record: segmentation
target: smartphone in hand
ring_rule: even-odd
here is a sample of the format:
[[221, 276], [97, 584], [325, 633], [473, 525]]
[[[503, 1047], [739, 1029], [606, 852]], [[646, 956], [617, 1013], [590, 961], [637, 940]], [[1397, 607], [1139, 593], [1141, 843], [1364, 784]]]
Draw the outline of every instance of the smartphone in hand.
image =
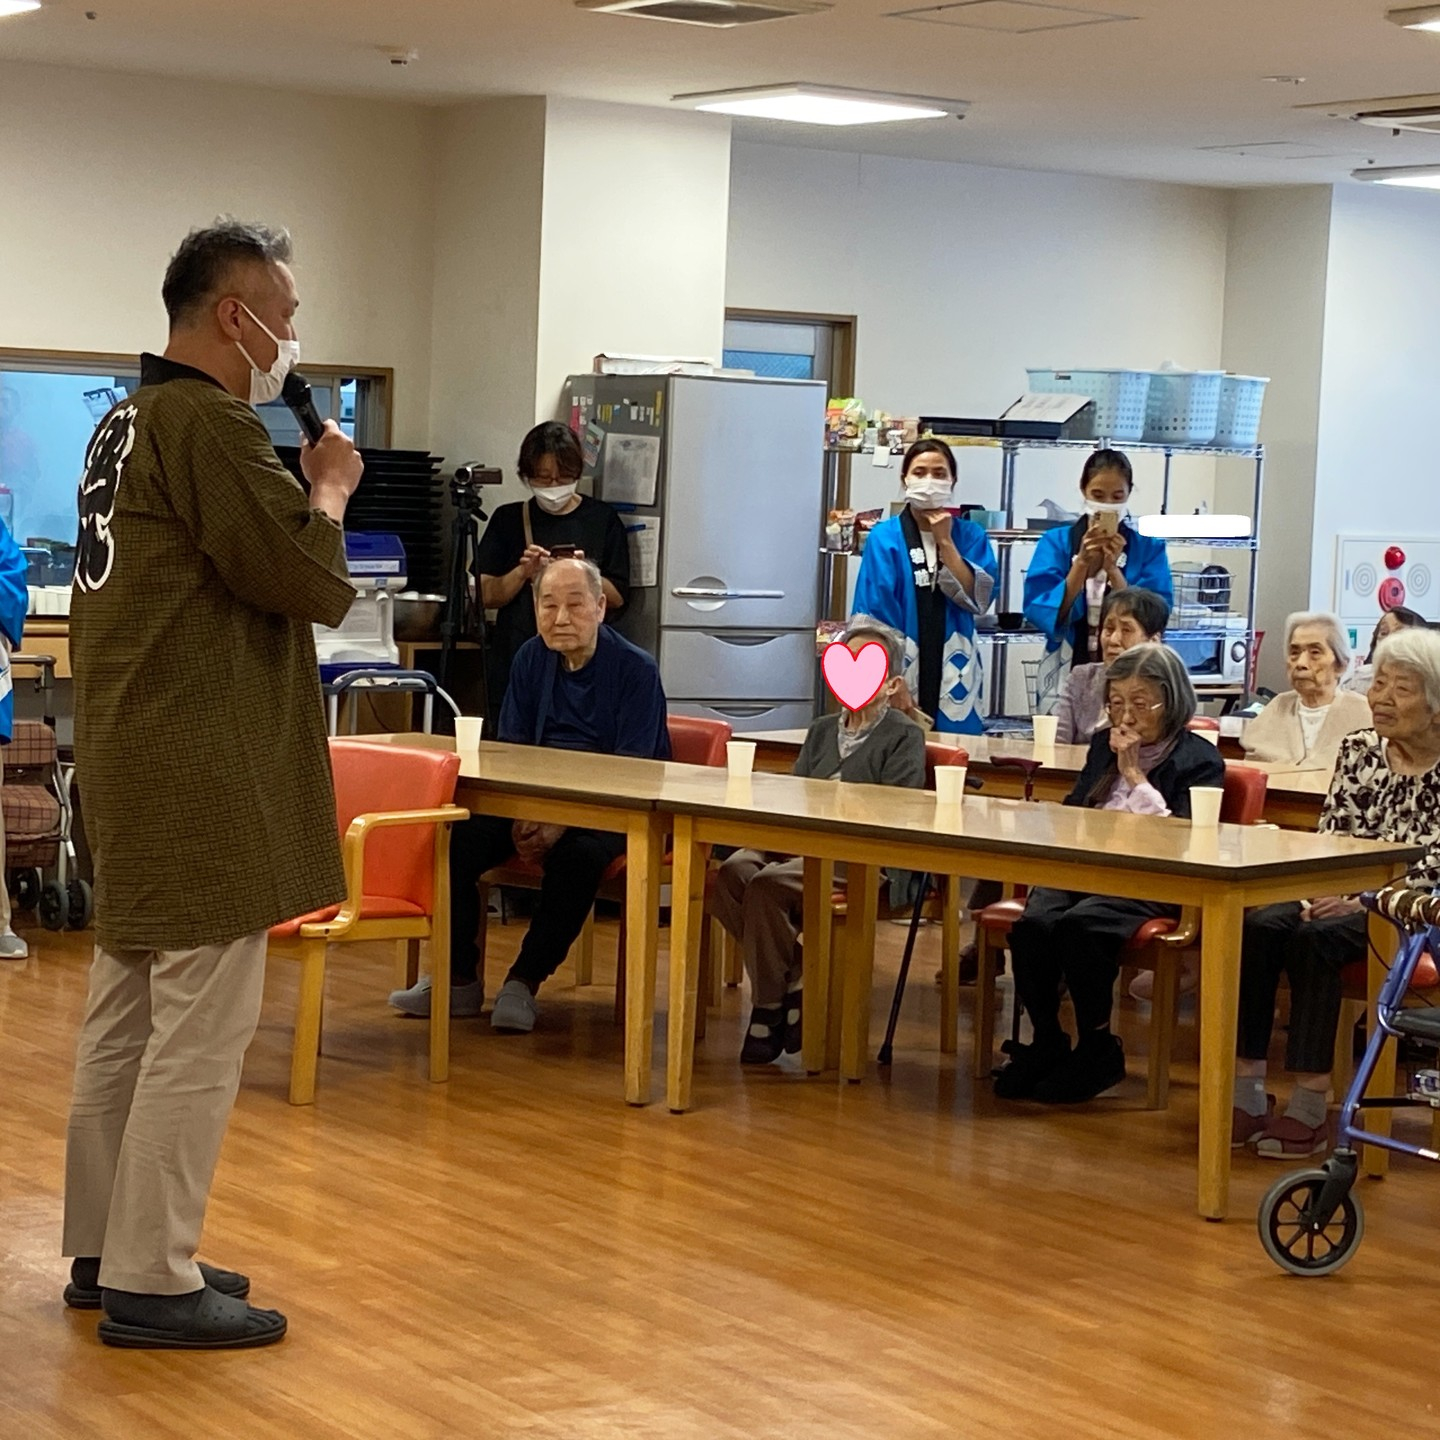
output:
[[1118, 512], [1113, 510], [1102, 510], [1092, 517], [1091, 527], [1112, 536], [1118, 532], [1120, 517]]
[[549, 556], [553, 560], [573, 558], [577, 555], [578, 547], [572, 544], [560, 544], [550, 547]]

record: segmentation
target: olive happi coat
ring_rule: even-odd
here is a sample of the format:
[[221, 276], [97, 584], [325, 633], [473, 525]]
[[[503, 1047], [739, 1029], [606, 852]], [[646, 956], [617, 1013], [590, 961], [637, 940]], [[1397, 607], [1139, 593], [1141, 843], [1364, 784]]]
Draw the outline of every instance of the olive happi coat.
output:
[[353, 601], [340, 526], [316, 509], [279, 460], [257, 413], [198, 370], [146, 355], [139, 389], [109, 413], [91, 440], [80, 490], [80, 533], [71, 617], [71, 649], [76, 701], [75, 748], [85, 827], [95, 857], [97, 938], [105, 949], [178, 950], [225, 943], [342, 899], [345, 890], [312, 624], [338, 625]]

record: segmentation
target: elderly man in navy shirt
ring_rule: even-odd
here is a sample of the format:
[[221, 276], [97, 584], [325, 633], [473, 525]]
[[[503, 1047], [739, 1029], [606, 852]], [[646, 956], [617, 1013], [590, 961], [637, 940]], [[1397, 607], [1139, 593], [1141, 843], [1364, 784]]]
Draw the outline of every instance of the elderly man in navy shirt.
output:
[[[533, 584], [538, 634], [523, 644], [516, 655], [498, 726], [499, 741], [603, 754], [669, 759], [665, 698], [655, 660], [601, 623], [606, 612], [601, 574], [592, 560], [579, 558], [550, 561]], [[535, 1027], [537, 989], [559, 967], [583, 927], [605, 870], [626, 848], [623, 834], [478, 816], [454, 827], [451, 840], [452, 908], [452, 1016], [467, 1017], [481, 1013], [484, 985], [476, 939], [479, 923], [478, 881], [484, 872], [517, 856], [541, 865], [543, 876], [536, 913], [492, 1010], [491, 1025], [497, 1031], [527, 1033]], [[390, 1005], [408, 1016], [429, 1016], [430, 980], [425, 976], [414, 987], [391, 994]]]

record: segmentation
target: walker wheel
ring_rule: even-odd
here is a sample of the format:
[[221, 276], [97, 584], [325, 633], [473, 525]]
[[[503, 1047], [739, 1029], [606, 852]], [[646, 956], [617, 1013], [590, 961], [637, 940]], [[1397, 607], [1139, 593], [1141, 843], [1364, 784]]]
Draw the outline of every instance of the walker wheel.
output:
[[9, 890], [14, 907], [23, 910], [33, 909], [38, 901], [42, 886], [41, 876], [38, 869], [31, 867], [21, 867], [9, 871], [8, 882]]
[[69, 882], [67, 889], [67, 926], [73, 930], [82, 930], [88, 928], [92, 922], [94, 909], [92, 888], [88, 882], [79, 879]]
[[38, 912], [41, 923], [47, 930], [58, 931], [64, 929], [68, 918], [69, 908], [68, 898], [64, 889], [56, 882], [52, 881], [44, 885], [39, 897]]
[[1258, 1213], [1258, 1230], [1264, 1250], [1279, 1267], [1294, 1275], [1307, 1276], [1331, 1273], [1343, 1267], [1358, 1246], [1364, 1234], [1364, 1212], [1353, 1192], [1347, 1192], [1328, 1223], [1319, 1229], [1306, 1217], [1329, 1177], [1323, 1169], [1297, 1172], [1281, 1179], [1263, 1196]]

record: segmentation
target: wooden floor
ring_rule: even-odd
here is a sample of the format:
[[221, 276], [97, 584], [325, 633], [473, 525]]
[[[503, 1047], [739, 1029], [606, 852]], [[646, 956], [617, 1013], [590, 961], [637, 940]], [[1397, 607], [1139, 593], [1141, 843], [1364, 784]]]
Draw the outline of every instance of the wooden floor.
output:
[[[0, 1438], [91, 1437], [365, 1437], [532, 1437], [537, 1440], [967, 1437], [1311, 1437], [1440, 1434], [1431, 1350], [1437, 1315], [1434, 1253], [1440, 1173], [1402, 1162], [1388, 1180], [1363, 1184], [1369, 1233], [1343, 1275], [1305, 1282], [1282, 1275], [1259, 1249], [1254, 1205], [1280, 1166], [1248, 1158], [1237, 1161], [1232, 1221], [1212, 1226], [1194, 1217], [1194, 1072], [1180, 1069], [1169, 1114], [1144, 1114], [1140, 1029], [1126, 1087], [1080, 1112], [1003, 1111], [936, 1052], [935, 931], [925, 937], [891, 1078], [853, 1087], [738, 1069], [742, 996], [731, 991], [697, 1062], [697, 1112], [683, 1117], [621, 1104], [621, 1043], [605, 985], [577, 991], [564, 970], [542, 994], [541, 1029], [531, 1038], [494, 1036], [483, 1022], [457, 1023], [451, 1083], [435, 1088], [423, 1079], [424, 1027], [387, 1012], [388, 954], [333, 966], [318, 1104], [293, 1110], [285, 1099], [294, 970], [277, 960], [214, 1190], [203, 1256], [253, 1274], [256, 1301], [288, 1312], [290, 1337], [267, 1352], [186, 1355], [115, 1352], [98, 1345], [94, 1316], [64, 1310], [58, 1250], [63, 1141], [74, 1033], [84, 999], [86, 939], [30, 933], [36, 959], [0, 966]], [[882, 925], [880, 975], [894, 972], [902, 931]], [[518, 930], [496, 930], [493, 990]]]

